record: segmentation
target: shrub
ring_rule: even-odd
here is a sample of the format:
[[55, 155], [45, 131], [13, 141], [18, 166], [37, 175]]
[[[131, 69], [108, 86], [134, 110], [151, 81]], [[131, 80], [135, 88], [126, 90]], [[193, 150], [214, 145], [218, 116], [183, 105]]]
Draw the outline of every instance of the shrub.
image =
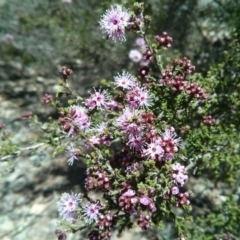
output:
[[[169, 64], [164, 56], [174, 40], [166, 31], [153, 37], [149, 31], [151, 18], [144, 14], [144, 4], [135, 3], [132, 13], [121, 5], [113, 5], [99, 20], [101, 31], [109, 41], [124, 44], [127, 31], [138, 35], [138, 48], [131, 52], [130, 59], [140, 65], [136, 75], [122, 69], [113, 77], [113, 81], [101, 80], [102, 86], [92, 90], [87, 98], [80, 96], [71, 86], [71, 77], [74, 73], [71, 68], [64, 66], [61, 71], [61, 78], [55, 99], [46, 94], [43, 99], [44, 104], [51, 104], [59, 111], [59, 119], [50, 121], [44, 125], [42, 139], [39, 141], [55, 146], [55, 154], [66, 151], [67, 163], [74, 166], [78, 160], [86, 164], [85, 190], [81, 193], [63, 193], [58, 203], [58, 210], [63, 219], [61, 224], [67, 231], [76, 232], [84, 229], [90, 239], [110, 239], [113, 231], [117, 230], [120, 234], [125, 230], [131, 229], [136, 224], [143, 230], [150, 230], [161, 238], [165, 224], [171, 222], [173, 227], [171, 237], [183, 239], [230, 239], [239, 235], [239, 213], [237, 206], [239, 200], [236, 196], [239, 171], [238, 87], [239, 73], [239, 42], [237, 34], [222, 63], [212, 67], [207, 76], [195, 72], [195, 67], [187, 57], [175, 57]], [[198, 214], [197, 209], [202, 208], [187, 182], [192, 178], [201, 178], [202, 176], [217, 185], [232, 186], [231, 191], [220, 196], [218, 204], [210, 206], [208, 211]], [[55, 233], [59, 239], [66, 238], [66, 234], [59, 230]], [[3, 155], [15, 153], [15, 149], [0, 148], [5, 150]], [[100, 55], [110, 55], [101, 52], [110, 48], [99, 48]], [[64, 106], [66, 98], [69, 106]], [[25, 117], [30, 118], [29, 113]]]

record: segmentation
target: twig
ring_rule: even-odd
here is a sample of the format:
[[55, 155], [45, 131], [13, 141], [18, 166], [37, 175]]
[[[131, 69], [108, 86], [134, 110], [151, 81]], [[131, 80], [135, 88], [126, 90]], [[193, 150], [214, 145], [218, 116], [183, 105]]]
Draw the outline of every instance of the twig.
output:
[[[46, 145], [50, 144], [48, 142], [46, 143], [40, 143], [30, 146], [22, 148], [20, 148], [20, 149], [16, 151], [11, 154], [4, 156], [0, 158], [0, 161], [6, 161], [11, 158], [19, 155], [23, 152], [26, 151], [33, 150], [45, 145]], [[60, 139], [61, 138], [56, 138], [53, 140], [57, 140], [56, 141]]]
[[196, 165], [196, 162], [191, 162], [185, 169], [188, 171], [190, 169]]

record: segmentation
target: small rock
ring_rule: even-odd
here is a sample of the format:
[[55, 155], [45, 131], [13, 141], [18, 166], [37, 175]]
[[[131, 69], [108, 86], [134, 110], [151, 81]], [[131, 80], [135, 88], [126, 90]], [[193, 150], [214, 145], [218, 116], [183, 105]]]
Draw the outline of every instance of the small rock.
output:
[[32, 214], [38, 214], [36, 215], [40, 214], [46, 209], [47, 205], [46, 204], [36, 203], [31, 207], [30, 212]]

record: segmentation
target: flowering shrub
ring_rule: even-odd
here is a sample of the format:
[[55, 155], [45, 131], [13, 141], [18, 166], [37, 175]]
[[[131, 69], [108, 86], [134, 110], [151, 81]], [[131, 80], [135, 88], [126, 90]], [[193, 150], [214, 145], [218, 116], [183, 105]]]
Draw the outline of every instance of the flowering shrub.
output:
[[[195, 69], [190, 60], [186, 58], [181, 59], [175, 58], [170, 66], [163, 67], [160, 60], [160, 53], [171, 47], [172, 38], [165, 32], [152, 38], [146, 34], [150, 23], [150, 18], [144, 15], [144, 9], [142, 4], [135, 4], [135, 13], [131, 12], [120, 5], [113, 6], [100, 18], [100, 27], [106, 38], [115, 42], [124, 42], [126, 38], [126, 32], [133, 31], [140, 35], [144, 46], [143, 58], [149, 61], [149, 66], [140, 66], [137, 76], [124, 70], [113, 77], [113, 82], [105, 84], [105, 88], [93, 89], [88, 98], [84, 99], [76, 94], [69, 86], [68, 78], [73, 72], [64, 66], [61, 72], [63, 79], [59, 83], [63, 90], [58, 92], [58, 96], [65, 94], [72, 96], [70, 107], [60, 109], [59, 123], [65, 135], [70, 141], [66, 148], [68, 164], [74, 165], [76, 160], [83, 159], [87, 164], [85, 183], [86, 194], [64, 193], [59, 201], [59, 213], [69, 224], [64, 224], [75, 231], [86, 228], [88, 232], [89, 239], [110, 239], [113, 231], [117, 229], [120, 233], [125, 229], [131, 228], [135, 222], [141, 229], [146, 230], [156, 226], [160, 226], [163, 220], [171, 216], [178, 229], [179, 237], [184, 240], [184, 233], [182, 229], [185, 219], [175, 213], [174, 208], [190, 209], [190, 192], [183, 187], [188, 180], [188, 171], [191, 167], [191, 163], [184, 151], [185, 147], [186, 122], [192, 123], [189, 112], [205, 104], [208, 98], [207, 91], [202, 87], [191, 77]], [[216, 123], [213, 119], [203, 116], [203, 123]], [[98, 199], [93, 199], [92, 192], [103, 193]]]
[[[66, 153], [66, 161], [71, 167], [83, 160], [86, 164], [85, 191], [81, 193], [63, 193], [58, 202], [58, 211], [63, 220], [60, 224], [67, 230], [73, 232], [84, 230], [90, 239], [110, 239], [114, 230], [120, 233], [137, 225], [143, 230], [163, 229], [165, 222], [172, 221], [176, 228], [178, 239], [229, 239], [239, 234], [238, 225], [239, 213], [236, 201], [232, 196], [221, 206], [206, 214], [201, 219], [196, 212], [190, 213], [196, 222], [190, 224], [189, 210], [195, 207], [192, 203], [191, 183], [187, 187], [192, 171], [198, 176], [205, 174], [213, 181], [233, 182], [238, 179], [239, 159], [238, 133], [239, 129], [239, 119], [237, 115], [239, 107], [237, 92], [239, 86], [238, 65], [240, 61], [233, 53], [227, 54], [227, 62], [212, 69], [207, 78], [195, 73], [195, 67], [187, 57], [176, 57], [167, 66], [162, 60], [162, 55], [172, 46], [174, 39], [165, 32], [152, 37], [148, 31], [152, 19], [144, 14], [143, 4], [135, 4], [133, 12], [120, 5], [112, 6], [99, 20], [101, 31], [106, 39], [117, 44], [124, 44], [128, 31], [138, 35], [135, 44], [137, 49], [130, 51], [129, 58], [140, 67], [136, 74], [120, 69], [110, 82], [102, 81], [102, 86], [91, 91], [86, 99], [78, 95], [70, 86], [70, 76], [75, 73], [69, 68], [63, 66], [56, 101], [50, 94], [45, 94], [42, 99], [43, 104], [51, 104], [56, 107], [59, 113], [58, 123], [52, 122], [42, 128], [48, 143], [56, 147], [56, 152], [61, 152], [63, 148]], [[15, 148], [9, 149], [3, 145], [1, 155], [16, 154]], [[9, 134], [3, 130], [5, 126], [0, 126], [1, 139], [5, 141]], [[66, 234], [59, 229], [55, 232], [59, 239], [66, 239]], [[220, 83], [222, 72], [233, 81]], [[32, 119], [32, 112], [23, 113], [23, 119]], [[68, 97], [68, 107], [60, 101], [62, 96]], [[235, 64], [236, 68], [233, 72], [228, 70]], [[222, 219], [223, 210], [227, 220]], [[65, 139], [67, 143], [62, 143], [61, 139]], [[238, 44], [234, 49], [240, 49]], [[61, 1], [67, 3], [72, 1]], [[219, 232], [213, 234], [214, 230]]]
[[[68, 78], [72, 73], [71, 69], [62, 68], [63, 81], [59, 81], [65, 92], [59, 91], [58, 96], [64, 94], [72, 96], [69, 107], [60, 109], [59, 125], [70, 142], [66, 148], [67, 161], [70, 165], [74, 165], [76, 160], [84, 160], [87, 164], [84, 194], [64, 193], [59, 201], [59, 214], [68, 222], [62, 222], [64, 228], [74, 232], [85, 229], [88, 233], [88, 239], [110, 239], [113, 231], [116, 230], [120, 233], [131, 228], [136, 224], [144, 231], [156, 228], [161, 229], [165, 221], [172, 219], [176, 227], [179, 239], [231, 239], [239, 234], [238, 226], [239, 214], [235, 195], [230, 194], [222, 203], [211, 207], [212, 212], [199, 215], [196, 210], [197, 206], [193, 206], [193, 211], [187, 218], [187, 213], [191, 208], [191, 191], [186, 188], [192, 168], [196, 176], [205, 173], [212, 181], [230, 183], [234, 193], [238, 181], [239, 157], [238, 133], [239, 125], [239, 119], [234, 115], [238, 112], [239, 106], [236, 93], [231, 96], [230, 91], [238, 89], [239, 77], [235, 68], [239, 63], [239, 53], [235, 51], [239, 46], [239, 42], [235, 41], [230, 52], [225, 54], [226, 59], [224, 63], [213, 68], [205, 80], [200, 74], [194, 74], [195, 69], [190, 60], [185, 57], [181, 59], [175, 58], [171, 65], [163, 66], [160, 60], [160, 54], [169, 48], [170, 37], [165, 33], [159, 35], [169, 40], [159, 40], [159, 36], [152, 38], [147, 35], [148, 17], [143, 15], [143, 5], [136, 5], [136, 15], [132, 13], [128, 24], [122, 32], [132, 31], [140, 34], [144, 47], [145, 54], [149, 61], [149, 66], [139, 66], [136, 76], [124, 70], [113, 77], [113, 81], [109, 83], [104, 82], [101, 88], [92, 91], [87, 99], [80, 97], [69, 87]], [[223, 70], [225, 75], [232, 79], [231, 83], [220, 82]], [[110, 11], [128, 11], [118, 6]], [[196, 220], [189, 224], [190, 215]], [[117, 38], [108, 36], [114, 42]], [[180, 215], [178, 209], [185, 210]], [[124, 34], [118, 41], [123, 41]], [[220, 110], [224, 106], [224, 112]]]

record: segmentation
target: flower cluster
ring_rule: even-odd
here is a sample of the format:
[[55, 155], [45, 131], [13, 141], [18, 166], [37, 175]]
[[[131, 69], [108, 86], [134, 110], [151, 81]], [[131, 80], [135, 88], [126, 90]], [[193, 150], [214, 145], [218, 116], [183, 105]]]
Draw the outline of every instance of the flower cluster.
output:
[[211, 116], [203, 116], [202, 122], [206, 125], [214, 125], [216, 123], [216, 119], [215, 119]]
[[53, 96], [52, 98], [52, 95], [48, 94], [45, 94], [42, 98], [43, 105], [44, 104], [49, 104], [52, 100]]
[[[172, 206], [182, 207], [190, 204], [189, 197], [189, 192], [182, 192], [183, 186], [188, 180], [188, 173], [181, 150], [184, 140], [177, 136], [183, 132], [183, 128], [186, 124], [176, 124], [164, 113], [165, 109], [159, 103], [159, 88], [169, 90], [165, 85], [169, 85], [175, 92], [185, 92], [195, 98], [206, 99], [206, 92], [196, 83], [189, 83], [187, 78], [195, 69], [190, 60], [185, 58], [174, 60], [173, 65], [166, 68], [161, 74], [160, 82], [153, 76], [149, 76], [149, 67], [141, 66], [136, 77], [125, 70], [114, 76], [108, 90], [101, 88], [94, 90], [86, 100], [79, 97], [75, 100], [79, 105], [72, 105], [61, 110], [59, 122], [66, 137], [71, 137], [72, 143], [67, 145], [67, 158], [70, 165], [79, 158], [79, 150], [77, 146], [80, 142], [85, 144], [85, 155], [81, 153], [87, 165], [85, 180], [85, 188], [86, 192], [84, 196], [88, 202], [85, 206], [78, 195], [64, 193], [59, 203], [59, 211], [63, 218], [70, 222], [83, 221], [87, 229], [89, 239], [110, 239], [114, 226], [131, 226], [135, 220], [140, 228], [145, 230], [162, 221], [162, 209], [166, 207], [165, 212], [170, 212]], [[125, 40], [125, 31], [129, 26], [131, 19], [136, 19], [137, 28], [143, 35], [136, 40], [136, 44], [141, 50], [138, 55], [136, 51], [130, 54], [133, 61], [138, 62], [143, 60], [154, 63], [159, 64], [153, 45], [149, 44], [142, 29], [146, 23], [146, 18], [135, 16], [131, 18], [129, 11], [118, 4], [106, 12], [100, 20], [101, 30], [106, 36], [116, 42]], [[165, 32], [161, 35], [155, 38], [161, 46], [170, 47], [172, 40]], [[62, 75], [66, 86], [68, 78], [72, 73], [68, 68], [63, 68]], [[94, 190], [103, 193], [99, 199], [93, 200], [90, 195]], [[211, 118], [204, 118], [205, 123], [210, 122]]]
[[162, 46], [167, 47], [165, 48], [170, 48], [171, 46], [172, 41], [173, 41], [172, 37], [168, 36], [167, 32], [163, 32], [161, 35], [157, 35], [155, 38], [156, 41]]
[[159, 81], [161, 84], [165, 84], [171, 86], [171, 88], [175, 91], [181, 92], [184, 91], [188, 94], [194, 98], [201, 99], [207, 99], [208, 97], [205, 89], [200, 87], [198, 83], [192, 83], [187, 81], [187, 76], [193, 73], [196, 67], [192, 65], [190, 60], [185, 57], [182, 59], [177, 59], [179, 58], [174, 59], [173, 66], [168, 66], [165, 71], [161, 74], [161, 77]]
[[[94, 146], [99, 145], [104, 145], [109, 146], [111, 138], [112, 137], [108, 135], [107, 124], [108, 123], [102, 123], [91, 129], [90, 128], [91, 135], [88, 140], [89, 141], [85, 141], [85, 144], [88, 149], [91, 149], [93, 145]], [[117, 106], [116, 104], [115, 107]]]
[[141, 52], [140, 51], [136, 49], [132, 49], [131, 51], [130, 49], [129, 56], [129, 57], [132, 61], [137, 63], [141, 61], [143, 57]]
[[149, 50], [145, 41], [143, 38], [138, 38], [135, 40], [135, 44], [136, 48], [130, 50], [129, 55], [130, 60], [136, 63], [139, 63], [140, 66], [148, 66], [150, 62], [151, 59], [152, 61], [152, 54]]
[[87, 114], [86, 113], [86, 109], [80, 106], [74, 105], [73, 105], [69, 107], [68, 112], [61, 112], [61, 116], [59, 120], [59, 122], [61, 125], [63, 129], [67, 134], [69, 136], [75, 136], [80, 130], [84, 131], [90, 128], [91, 122]]
[[100, 189], [103, 190], [109, 190], [110, 186], [109, 185], [109, 177], [107, 172], [105, 171], [100, 170], [98, 167], [94, 167], [92, 168], [88, 168], [87, 171], [87, 176], [85, 180], [85, 186], [86, 190]]
[[150, 198], [154, 196], [154, 190], [151, 189], [147, 191], [147, 193], [144, 192], [144, 190], [138, 190], [137, 194], [131, 189], [129, 189], [123, 193], [120, 197], [119, 200], [119, 204], [122, 209], [123, 210], [132, 213], [137, 213], [138, 208], [139, 209], [147, 211], [145, 210], [147, 210], [151, 212], [155, 212], [156, 211], [156, 207], [154, 201]]
[[174, 183], [177, 185], [182, 187], [184, 184], [188, 179], [187, 173], [185, 169], [185, 167], [178, 163], [177, 163], [172, 166], [173, 171], [173, 175]]
[[63, 193], [58, 203], [58, 210], [60, 214], [63, 218], [64, 219], [70, 222], [76, 222], [78, 216], [77, 215], [77, 211], [78, 205], [81, 201], [80, 194], [76, 194], [72, 193], [73, 194]]
[[[117, 200], [116, 204], [125, 214], [136, 215], [138, 225], [143, 229], [149, 228], [152, 224], [151, 218], [158, 209], [156, 200], [161, 191], [157, 190], [156, 187], [151, 187], [145, 182], [146, 174], [143, 170], [144, 164], [149, 162], [154, 161], [157, 169], [154, 175], [158, 173], [163, 167], [174, 159], [174, 155], [179, 152], [181, 139], [177, 137], [175, 129], [171, 126], [165, 127], [163, 133], [155, 129], [155, 117], [154, 112], [150, 111], [152, 101], [150, 93], [148, 89], [142, 85], [140, 80], [124, 70], [124, 72], [114, 77], [113, 86], [121, 92], [121, 98], [116, 98], [116, 106], [123, 106], [109, 110], [107, 103], [112, 97], [105, 91], [95, 91], [85, 102], [85, 108], [75, 105], [70, 106], [60, 119], [60, 121], [67, 136], [73, 136], [77, 137], [80, 132], [86, 136], [84, 140], [87, 150], [95, 151], [95, 157], [90, 159], [91, 164], [88, 167], [85, 182], [85, 189], [88, 191], [100, 191], [104, 192], [106, 196], [111, 196]], [[89, 231], [89, 238], [93, 240], [93, 236], [98, 235], [99, 239], [111, 235], [111, 229], [118, 221], [118, 216], [113, 217], [111, 213], [116, 207], [116, 205], [107, 204], [107, 208], [99, 203], [90, 203], [81, 209], [82, 217], [86, 224], [96, 224], [99, 230]], [[172, 174], [173, 184], [177, 187], [182, 187], [187, 180], [187, 174], [183, 167], [179, 162], [172, 166]], [[122, 148], [113, 151], [111, 155], [102, 153], [101, 158], [96, 149], [100, 149], [104, 146], [113, 150], [110, 143], [119, 136], [118, 144]], [[110, 121], [99, 124], [92, 121], [90, 129], [90, 116], [95, 113], [112, 116]], [[78, 150], [70, 144], [67, 148], [69, 165], [78, 159]], [[77, 217], [76, 212], [72, 209], [62, 215], [66, 220], [74, 222]], [[186, 197], [179, 192], [175, 194], [175, 205], [180, 206]], [[135, 181], [121, 182], [121, 177], [127, 177], [128, 180], [135, 179], [141, 180], [144, 184], [142, 188], [138, 187]], [[115, 174], [116, 172], [122, 176], [118, 179]]]
[[107, 10], [105, 14], [102, 17], [100, 21], [100, 26], [103, 33], [104, 34], [110, 39], [116, 42], [117, 41], [121, 41], [119, 42], [125, 41], [125, 31], [129, 23], [130, 19], [130, 15], [129, 11], [124, 8], [120, 5], [115, 5], [117, 6], [112, 6], [110, 10]]
[[63, 66], [60, 72], [59, 72], [62, 76], [65, 81], [69, 76], [73, 74], [73, 70], [65, 66]]

